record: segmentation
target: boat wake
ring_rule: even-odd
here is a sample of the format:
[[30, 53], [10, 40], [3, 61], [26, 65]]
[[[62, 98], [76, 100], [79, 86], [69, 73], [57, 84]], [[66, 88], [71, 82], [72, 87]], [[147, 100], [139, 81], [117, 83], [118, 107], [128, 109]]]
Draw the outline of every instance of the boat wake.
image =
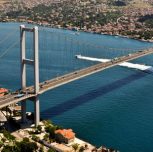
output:
[[[142, 64], [137, 64], [128, 62], [125, 62], [118, 64], [120, 66], [129, 68], [136, 69], [146, 72], [151, 73], [153, 72], [153, 67], [151, 66], [144, 65]], [[106, 59], [96, 58], [79, 55], [76, 55], [76, 58], [79, 59], [90, 61], [93, 61], [105, 63], [111, 61], [111, 59]]]

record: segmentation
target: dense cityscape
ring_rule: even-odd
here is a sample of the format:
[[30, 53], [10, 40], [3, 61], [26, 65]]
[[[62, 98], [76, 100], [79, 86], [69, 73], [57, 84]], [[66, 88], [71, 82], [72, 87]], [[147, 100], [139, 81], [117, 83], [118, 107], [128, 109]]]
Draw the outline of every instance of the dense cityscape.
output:
[[135, 1], [127, 1], [125, 0], [121, 1], [117, 0], [117, 1], [110, 0], [106, 1], [97, 0], [77, 0], [71, 1], [67, 0], [43, 1], [30, 1], [9, 1], [3, 5], [2, 4], [1, 11], [1, 16], [0, 20], [4, 22], [13, 21], [18, 21], [32, 23], [59, 28], [64, 28], [89, 32], [101, 34], [120, 35], [129, 37], [137, 39], [152, 41], [153, 31], [152, 29], [153, 25], [153, 10], [152, 1], [147, 0]]

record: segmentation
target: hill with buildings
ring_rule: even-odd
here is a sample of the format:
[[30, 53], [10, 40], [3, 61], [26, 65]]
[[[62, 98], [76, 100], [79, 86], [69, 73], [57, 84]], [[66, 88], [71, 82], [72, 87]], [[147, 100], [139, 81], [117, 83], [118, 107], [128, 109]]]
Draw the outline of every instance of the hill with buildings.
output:
[[0, 20], [5, 22], [6, 21], [22, 21], [26, 22], [39, 24], [53, 27], [80, 30], [88, 32], [98, 33], [101, 34], [122, 35], [138, 39], [152, 41], [153, 39], [153, 0], [38, 0], [14, 0], [3, 2], [6, 0], [3, 0], [1, 4], [1, 9]]

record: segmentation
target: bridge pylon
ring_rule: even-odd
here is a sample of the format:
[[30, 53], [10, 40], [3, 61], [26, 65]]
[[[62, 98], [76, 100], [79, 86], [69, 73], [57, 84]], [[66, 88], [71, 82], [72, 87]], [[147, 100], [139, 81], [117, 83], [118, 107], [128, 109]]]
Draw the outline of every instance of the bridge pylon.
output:
[[[21, 57], [20, 55], [21, 65], [21, 88], [22, 90], [26, 89], [26, 79], [27, 81], [26, 74], [26, 65], [30, 65], [33, 66], [34, 70], [34, 91], [35, 97], [31, 100], [34, 101], [34, 107], [35, 123], [36, 127], [39, 123], [40, 119], [39, 102], [39, 54], [38, 49], [39, 51], [38, 44], [38, 27], [36, 26], [33, 28], [27, 28], [23, 25], [21, 25], [20, 28], [20, 51]], [[33, 59], [27, 59], [26, 56], [26, 42], [25, 44], [26, 39], [25, 34], [26, 36], [26, 32], [32, 32], [33, 34], [33, 52], [34, 56]], [[26, 121], [26, 101], [27, 100], [23, 101], [22, 100], [21, 104], [22, 122], [25, 123]]]

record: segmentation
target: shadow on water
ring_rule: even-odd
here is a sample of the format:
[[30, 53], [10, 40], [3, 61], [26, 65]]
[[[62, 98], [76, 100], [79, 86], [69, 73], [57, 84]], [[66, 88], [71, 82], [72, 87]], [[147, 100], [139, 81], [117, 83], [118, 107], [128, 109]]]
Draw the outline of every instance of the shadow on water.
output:
[[102, 96], [108, 93], [113, 91], [114, 90], [118, 89], [134, 81], [142, 78], [146, 76], [151, 73], [138, 72], [136, 73], [131, 75], [124, 78], [111, 83], [104, 86], [102, 86], [94, 90], [91, 90], [91, 91], [77, 97], [64, 102], [64, 103], [59, 104], [53, 107], [47, 109], [43, 111], [42, 110], [41, 116], [45, 118], [46, 119], [52, 118], [72, 109], [83, 104], [91, 101], [96, 98], [100, 96]]

